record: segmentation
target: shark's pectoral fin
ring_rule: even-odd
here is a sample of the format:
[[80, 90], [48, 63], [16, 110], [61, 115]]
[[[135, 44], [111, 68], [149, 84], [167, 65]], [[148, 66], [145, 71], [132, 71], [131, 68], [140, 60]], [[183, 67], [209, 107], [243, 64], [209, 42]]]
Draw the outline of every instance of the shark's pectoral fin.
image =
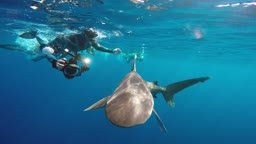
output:
[[166, 133], [167, 133], [167, 130], [163, 122], [156, 111], [155, 110], [154, 108], [153, 111], [153, 112], [156, 118], [158, 123], [161, 130], [161, 132]]
[[104, 107], [106, 105], [107, 101], [110, 96], [106, 97], [98, 101], [89, 107], [84, 110], [84, 111], [88, 111], [100, 108]]
[[191, 79], [178, 82], [171, 84], [166, 87], [166, 91], [162, 93], [164, 94], [163, 95], [165, 99], [169, 106], [170, 106], [174, 107], [175, 103], [174, 102], [174, 94], [175, 94], [182, 90], [199, 82], [203, 82], [209, 79], [209, 77], [201, 77], [199, 78]]
[[157, 98], [157, 92], [151, 92], [151, 93], [153, 97], [153, 98]]

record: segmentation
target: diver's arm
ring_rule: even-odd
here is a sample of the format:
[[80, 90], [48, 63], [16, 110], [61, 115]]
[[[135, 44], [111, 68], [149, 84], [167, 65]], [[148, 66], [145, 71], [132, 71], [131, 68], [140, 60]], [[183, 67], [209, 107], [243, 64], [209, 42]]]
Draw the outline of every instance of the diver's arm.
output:
[[102, 46], [98, 43], [96, 41], [92, 41], [92, 46], [97, 50], [104, 52], [110, 53], [114, 53], [114, 50], [110, 49], [107, 48]]

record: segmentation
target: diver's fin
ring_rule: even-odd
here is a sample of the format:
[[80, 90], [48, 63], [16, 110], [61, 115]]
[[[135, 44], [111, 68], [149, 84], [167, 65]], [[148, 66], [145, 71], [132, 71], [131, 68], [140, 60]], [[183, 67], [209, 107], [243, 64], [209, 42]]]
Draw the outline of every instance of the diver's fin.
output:
[[106, 105], [107, 101], [110, 96], [109, 96], [107, 97], [106, 97], [98, 101], [89, 107], [84, 110], [84, 111], [88, 111], [100, 108]]
[[12, 44], [0, 44], [0, 48], [14, 51], [20, 51], [24, 52], [25, 51], [24, 48], [23, 50], [21, 46]]
[[36, 31], [38, 30], [31, 30], [27, 31], [19, 35], [19, 37], [27, 39], [32, 39], [36, 38], [38, 32]]
[[31, 58], [32, 61], [37, 62], [47, 57], [44, 53], [43, 55], [38, 55]]
[[153, 111], [153, 112], [156, 117], [156, 118], [161, 130], [161, 132], [166, 133], [167, 133], [167, 130], [163, 122], [155, 110], [154, 108]]
[[43, 45], [47, 45], [47, 44], [43, 39], [36, 35], [35, 37], [38, 42], [41, 46]]
[[32, 51], [27, 50], [24, 48], [18, 45], [12, 44], [0, 44], [0, 49], [4, 49], [14, 51], [22, 52], [29, 55], [33, 55], [36, 54]]
[[209, 77], [201, 77], [199, 78], [191, 79], [178, 82], [171, 84], [166, 87], [166, 91], [163, 92], [163, 95], [165, 99], [168, 104], [168, 105], [173, 107], [175, 106], [174, 99], [174, 94], [175, 94], [182, 90], [199, 82], [203, 82], [209, 79]]
[[40, 45], [46, 45], [47, 44], [43, 39], [38, 36], [38, 31], [36, 30], [31, 30], [26, 32], [25, 32], [19, 35], [19, 37], [26, 39], [32, 39], [36, 38], [36, 39]]

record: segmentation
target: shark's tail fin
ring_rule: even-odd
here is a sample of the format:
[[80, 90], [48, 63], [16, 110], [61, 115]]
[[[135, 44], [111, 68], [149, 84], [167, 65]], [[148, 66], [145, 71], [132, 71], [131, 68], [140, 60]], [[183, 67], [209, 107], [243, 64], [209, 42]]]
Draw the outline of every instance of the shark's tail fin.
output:
[[175, 94], [182, 90], [199, 82], [203, 82], [209, 79], [209, 77], [199, 77], [201, 78], [196, 78], [182, 81], [171, 84], [167, 86], [165, 91], [162, 93], [165, 99], [169, 106], [173, 107], [175, 106], [174, 99], [174, 94]]

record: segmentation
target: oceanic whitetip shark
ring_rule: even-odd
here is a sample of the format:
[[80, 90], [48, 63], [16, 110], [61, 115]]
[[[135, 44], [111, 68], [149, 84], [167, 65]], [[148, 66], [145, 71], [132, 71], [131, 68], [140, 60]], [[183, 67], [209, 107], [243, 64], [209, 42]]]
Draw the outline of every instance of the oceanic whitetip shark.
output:
[[148, 82], [142, 79], [142, 78], [136, 71], [136, 65], [134, 60], [132, 71], [126, 75], [126, 76], [115, 90], [112, 95], [104, 98], [87, 108], [83, 111], [87, 111], [105, 107], [106, 117], [115, 125], [121, 127], [132, 127], [140, 124], [144, 124], [148, 119], [152, 113], [155, 115], [162, 132], [167, 132], [164, 124], [154, 108], [154, 98], [158, 93], [162, 93], [165, 99], [170, 106], [174, 106], [174, 94], [182, 90], [199, 82], [203, 82], [209, 79], [209, 77], [203, 77], [192, 79], [187, 80], [171, 84], [166, 87], [157, 86], [157, 82]]

